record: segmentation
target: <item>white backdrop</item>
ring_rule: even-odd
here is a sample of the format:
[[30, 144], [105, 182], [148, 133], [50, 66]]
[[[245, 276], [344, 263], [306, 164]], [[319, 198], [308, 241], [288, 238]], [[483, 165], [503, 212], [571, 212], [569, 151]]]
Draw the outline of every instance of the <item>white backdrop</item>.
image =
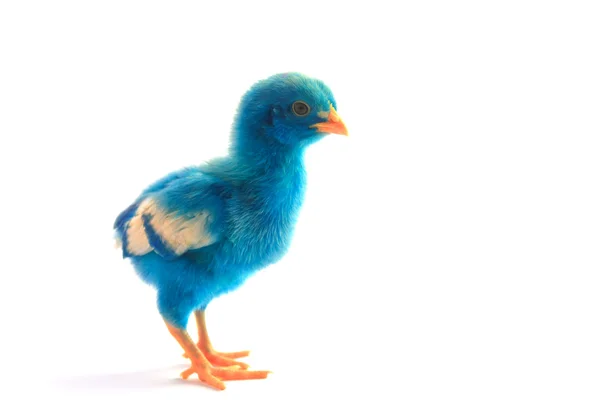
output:
[[[594, 1], [412, 2], [303, 2], [7, 1], [0, 5], [0, 138], [2, 236], [0, 393], [2, 398], [17, 398], [30, 392], [87, 398], [341, 398], [356, 395], [366, 398], [431, 399], [599, 399], [600, 224], [600, 96], [600, 15]], [[208, 310], [209, 329], [218, 350], [251, 350], [250, 366], [275, 371], [266, 381], [232, 382], [223, 393], [177, 379], [186, 362], [157, 314], [153, 290], [141, 283], [113, 245], [111, 228], [115, 216], [149, 183], [171, 171], [224, 153], [234, 110], [241, 95], [256, 80], [284, 71], [299, 71], [323, 79], [333, 89], [351, 137], [332, 137], [313, 146], [307, 156], [309, 190], [292, 249], [284, 261], [259, 273], [237, 292], [216, 300]]]

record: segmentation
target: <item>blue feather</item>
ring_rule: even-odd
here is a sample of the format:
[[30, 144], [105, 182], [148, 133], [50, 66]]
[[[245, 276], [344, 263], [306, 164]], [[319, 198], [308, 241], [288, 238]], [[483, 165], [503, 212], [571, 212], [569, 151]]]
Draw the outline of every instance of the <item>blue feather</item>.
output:
[[[132, 254], [128, 252], [127, 247], [128, 249], [128, 239], [126, 234], [122, 233], [119, 235], [120, 241], [121, 239], [122, 256], [124, 259], [132, 256]], [[124, 228], [123, 231], [124, 233]]]
[[138, 203], [134, 203], [120, 213], [115, 220], [113, 227], [116, 231], [123, 232], [125, 225], [128, 221], [128, 220], [132, 218], [136, 211], [139, 205]]

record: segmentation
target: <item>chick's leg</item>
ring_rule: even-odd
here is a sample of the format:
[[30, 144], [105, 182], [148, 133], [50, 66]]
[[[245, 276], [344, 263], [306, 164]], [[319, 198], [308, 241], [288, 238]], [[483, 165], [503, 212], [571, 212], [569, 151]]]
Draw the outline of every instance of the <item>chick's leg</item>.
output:
[[178, 342], [185, 352], [192, 364], [192, 366], [180, 374], [182, 378], [186, 379], [193, 374], [196, 373], [201, 381], [216, 389], [222, 390], [225, 389], [225, 385], [222, 381], [231, 380], [263, 379], [267, 377], [269, 371], [250, 371], [239, 369], [239, 367], [213, 367], [209, 361], [199, 349], [185, 330], [174, 326], [165, 321], [170, 333]]
[[250, 352], [248, 351], [244, 351], [225, 353], [219, 352], [214, 349], [208, 335], [206, 325], [205, 314], [205, 310], [196, 310], [195, 314], [198, 331], [198, 347], [209, 361], [216, 366], [232, 366], [236, 365], [243, 369], [247, 369], [248, 365], [242, 362], [236, 361], [235, 359], [248, 356]]

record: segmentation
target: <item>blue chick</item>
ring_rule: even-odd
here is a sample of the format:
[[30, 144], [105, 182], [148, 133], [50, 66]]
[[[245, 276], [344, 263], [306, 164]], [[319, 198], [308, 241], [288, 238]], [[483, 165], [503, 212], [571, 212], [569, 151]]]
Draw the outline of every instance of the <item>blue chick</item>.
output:
[[[201, 381], [216, 389], [225, 389], [224, 380], [265, 379], [269, 371], [253, 371], [236, 359], [249, 355], [247, 351], [228, 353], [215, 352], [208, 337], [205, 321], [205, 309], [214, 298], [238, 288], [253, 273], [281, 259], [288, 249], [305, 192], [306, 176], [303, 160], [306, 147], [329, 134], [347, 135], [347, 128], [337, 113], [335, 100], [331, 91], [322, 81], [297, 73], [276, 74], [254, 84], [242, 97], [233, 125], [228, 156], [171, 173], [147, 187], [135, 201], [117, 217], [113, 227], [124, 258], [130, 260], [140, 278], [157, 289], [157, 307], [170, 332], [180, 345], [192, 366], [180, 375], [185, 379], [195, 372]], [[192, 312], [196, 318], [199, 340], [195, 344], [185, 329]]]

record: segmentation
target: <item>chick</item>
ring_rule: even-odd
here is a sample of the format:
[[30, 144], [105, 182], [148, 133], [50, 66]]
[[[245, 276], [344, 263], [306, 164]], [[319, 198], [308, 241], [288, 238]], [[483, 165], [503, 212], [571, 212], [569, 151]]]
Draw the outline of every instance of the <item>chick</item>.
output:
[[[303, 159], [306, 147], [331, 134], [348, 135], [347, 129], [336, 110], [336, 102], [331, 91], [322, 81], [297, 73], [276, 74], [254, 84], [241, 99], [232, 129], [230, 149], [227, 156], [168, 174], [145, 189], [136, 200], [117, 217], [113, 227], [124, 258], [130, 259], [140, 279], [156, 288], [158, 309], [169, 331], [178, 342], [191, 362], [191, 367], [180, 374], [185, 379], [195, 372], [201, 381], [216, 389], [225, 389], [224, 380], [262, 379], [267, 377], [269, 371], [252, 371], [237, 359], [248, 355], [248, 351], [221, 353], [212, 348], [205, 324], [205, 309], [214, 298], [238, 288], [255, 272], [280, 260], [288, 250], [305, 192], [306, 176]], [[192, 313], [196, 318], [199, 341], [195, 344], [185, 329]]]

